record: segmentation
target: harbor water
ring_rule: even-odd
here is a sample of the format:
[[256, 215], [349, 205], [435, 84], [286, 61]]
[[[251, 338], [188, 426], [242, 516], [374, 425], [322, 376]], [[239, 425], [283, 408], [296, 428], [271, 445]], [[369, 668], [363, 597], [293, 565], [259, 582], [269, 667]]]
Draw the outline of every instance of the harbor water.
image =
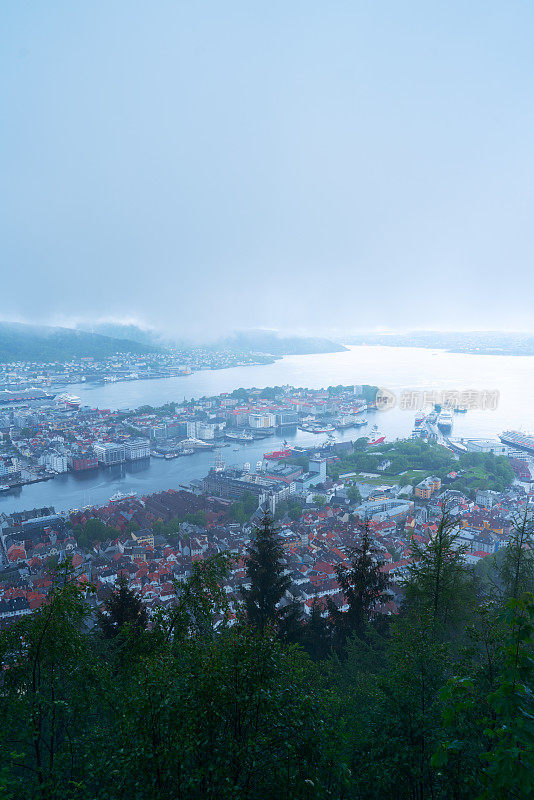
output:
[[[341, 353], [288, 356], [268, 365], [201, 371], [182, 377], [94, 385], [86, 383], [64, 387], [71, 393], [79, 396], [85, 406], [114, 409], [134, 409], [142, 405], [158, 406], [170, 401], [178, 402], [228, 392], [240, 387], [290, 386], [318, 388], [341, 384], [369, 384], [379, 386], [392, 394], [396, 404], [390, 410], [369, 414], [369, 424], [377, 424], [388, 441], [410, 436], [418, 403], [444, 392], [471, 392], [472, 405], [477, 406], [477, 397], [490, 399], [486, 407], [470, 408], [466, 414], [455, 415], [452, 436], [456, 438], [495, 438], [505, 429], [534, 430], [534, 356], [512, 356], [467, 355], [418, 348], [372, 347], [350, 347]], [[9, 513], [13, 511], [49, 505], [61, 510], [106, 503], [114, 492], [132, 490], [141, 495], [187, 484], [190, 480], [203, 478], [214, 462], [214, 453], [210, 451], [170, 460], [154, 459], [84, 474], [66, 474], [49, 481], [28, 485], [0, 495], [0, 512]], [[246, 461], [254, 468], [264, 452], [281, 448], [284, 438], [291, 444], [308, 447], [325, 442], [326, 436], [293, 429], [253, 443], [233, 443], [221, 450], [226, 464], [242, 466]], [[365, 428], [335, 431], [336, 440], [354, 439], [366, 434]]]

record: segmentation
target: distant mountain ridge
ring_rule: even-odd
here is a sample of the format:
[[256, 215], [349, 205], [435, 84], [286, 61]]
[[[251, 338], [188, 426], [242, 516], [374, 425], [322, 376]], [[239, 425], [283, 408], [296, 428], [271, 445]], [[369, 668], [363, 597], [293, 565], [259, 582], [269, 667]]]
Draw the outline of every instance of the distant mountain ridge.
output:
[[[212, 342], [198, 342], [197, 344], [212, 350], [230, 349], [240, 352], [260, 352], [276, 356], [321, 353], [341, 352], [346, 349], [342, 344], [320, 337], [294, 336], [284, 336], [275, 331], [240, 331]], [[145, 329], [134, 325], [114, 323], [98, 323], [93, 329], [104, 335], [112, 336], [118, 339], [123, 338], [160, 347], [168, 347], [177, 346], [187, 349], [194, 347], [193, 343], [178, 337], [167, 336], [153, 329]]]
[[77, 358], [85, 357], [104, 358], [119, 353], [147, 354], [158, 352], [161, 348], [123, 338], [114, 338], [97, 333], [92, 333], [76, 329], [15, 323], [0, 322], [0, 362], [32, 361], [39, 362], [66, 361]]

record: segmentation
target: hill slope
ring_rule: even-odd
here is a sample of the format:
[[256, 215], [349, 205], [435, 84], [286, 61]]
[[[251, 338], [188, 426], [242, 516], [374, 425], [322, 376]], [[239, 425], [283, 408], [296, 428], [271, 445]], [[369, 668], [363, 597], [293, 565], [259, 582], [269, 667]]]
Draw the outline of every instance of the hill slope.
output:
[[153, 329], [144, 329], [134, 325], [111, 323], [98, 323], [94, 327], [99, 333], [119, 339], [126, 339], [154, 346], [178, 346], [186, 350], [195, 346], [195, 344], [207, 347], [211, 350], [217, 350], [229, 348], [238, 352], [257, 352], [268, 353], [274, 356], [339, 352], [346, 349], [343, 345], [324, 338], [317, 337], [287, 336], [282, 335], [275, 331], [254, 330], [250, 331], [239, 331], [229, 336], [210, 342], [196, 342], [189, 341], [185, 338], [167, 336]]
[[117, 339], [84, 331], [65, 328], [0, 322], [0, 362], [27, 361], [45, 362], [56, 361], [66, 361], [82, 357], [104, 358], [118, 352], [144, 354], [157, 352], [159, 348], [125, 339]]

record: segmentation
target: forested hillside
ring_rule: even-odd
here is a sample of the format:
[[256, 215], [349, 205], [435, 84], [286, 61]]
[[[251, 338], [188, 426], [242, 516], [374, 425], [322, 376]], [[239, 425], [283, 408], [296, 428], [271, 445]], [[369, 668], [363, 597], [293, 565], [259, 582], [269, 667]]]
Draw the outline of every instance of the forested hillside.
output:
[[287, 589], [282, 547], [269, 517], [256, 529], [246, 560], [246, 574], [240, 614], [230, 621], [228, 599], [220, 584], [231, 562], [224, 554], [196, 563], [186, 584], [176, 587], [176, 600], [149, 621], [140, 599], [122, 579], [97, 617], [91, 609], [92, 587], [75, 580], [67, 561], [55, 575], [56, 586], [47, 605], [0, 633], [2, 677], [0, 693], [0, 798], [144, 798], [156, 800], [175, 798], [262, 800], [266, 798], [352, 798], [356, 800], [452, 800], [530, 798], [534, 792], [534, 597], [526, 592], [533, 582], [532, 531], [527, 517], [517, 521], [516, 530], [490, 581], [467, 569], [461, 548], [455, 547], [455, 531], [445, 511], [435, 537], [426, 545], [414, 543], [415, 559], [407, 570], [401, 614], [393, 618], [387, 615], [388, 578], [365, 526], [357, 533], [349, 564], [335, 571], [346, 598], [347, 608], [314, 604], [305, 620], [300, 607], [281, 601]]
[[116, 339], [101, 335], [73, 329], [0, 322], [0, 362], [32, 361], [39, 362], [66, 361], [82, 357], [102, 358], [119, 353], [148, 353], [157, 352], [157, 348], [150, 345], [123, 339]]

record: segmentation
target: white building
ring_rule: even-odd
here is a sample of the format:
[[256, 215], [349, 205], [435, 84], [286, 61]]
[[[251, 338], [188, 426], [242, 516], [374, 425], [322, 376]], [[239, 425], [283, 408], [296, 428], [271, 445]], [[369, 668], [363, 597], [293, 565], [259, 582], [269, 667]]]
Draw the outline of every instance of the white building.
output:
[[215, 434], [218, 428], [219, 427], [215, 424], [207, 422], [197, 422], [197, 437], [203, 440], [211, 440], [215, 438]]
[[122, 463], [126, 460], [125, 445], [111, 442], [101, 442], [94, 445], [94, 451], [99, 463], [100, 463], [106, 466]]
[[327, 473], [327, 464], [326, 459], [317, 456], [309, 459], [309, 472], [317, 474], [319, 479], [318, 483], [323, 483], [326, 481]]
[[500, 441], [488, 439], [467, 439], [462, 441], [470, 452], [492, 453], [496, 455], [507, 455], [510, 448], [505, 444], [501, 443]]
[[64, 473], [68, 471], [68, 459], [66, 455], [63, 455], [56, 452], [52, 452], [44, 454], [39, 458], [38, 463], [48, 469], [57, 473]]
[[126, 460], [137, 460], [151, 457], [150, 456], [150, 444], [148, 440], [144, 439], [136, 439], [125, 443], [124, 447]]
[[268, 412], [263, 412], [259, 413], [255, 412], [256, 413], [250, 413], [248, 419], [250, 427], [256, 429], [275, 427], [276, 423], [276, 416]]

